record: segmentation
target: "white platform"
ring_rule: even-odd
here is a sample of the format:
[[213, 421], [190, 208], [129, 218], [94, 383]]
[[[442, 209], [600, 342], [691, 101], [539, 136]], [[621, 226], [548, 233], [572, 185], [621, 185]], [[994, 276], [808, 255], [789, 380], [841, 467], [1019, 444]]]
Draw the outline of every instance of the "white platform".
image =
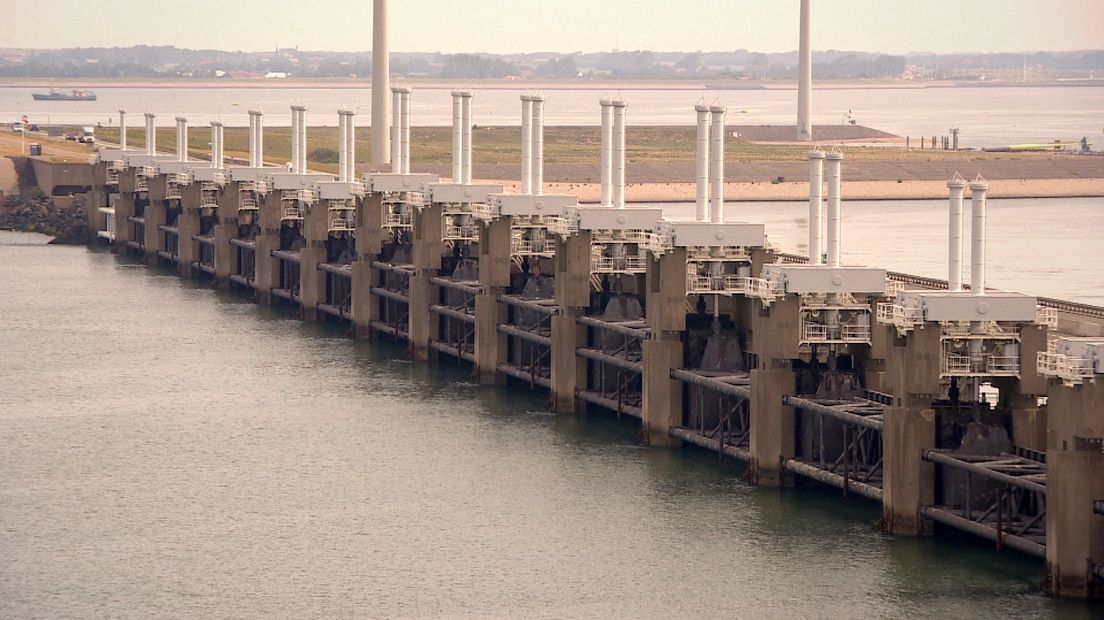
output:
[[523, 194], [497, 194], [491, 196], [491, 203], [497, 210], [499, 215], [506, 216], [560, 216], [564, 214], [567, 208], [577, 206], [577, 198], [574, 196], [559, 194], [531, 195]]
[[426, 201], [433, 203], [485, 203], [489, 201], [491, 194], [501, 194], [504, 186], [491, 184], [463, 184], [441, 183], [429, 183], [424, 186]]
[[298, 174], [283, 172], [270, 174], [267, 177], [269, 185], [273, 190], [291, 190], [310, 189], [315, 185], [319, 183], [328, 181], [332, 182], [334, 179], [333, 175], [318, 173]]
[[589, 206], [576, 208], [575, 212], [578, 218], [578, 226], [580, 230], [640, 230], [653, 231], [658, 223], [663, 217], [661, 208], [651, 207], [629, 207], [622, 209], [616, 209], [611, 207]]
[[367, 190], [371, 192], [400, 192], [421, 191], [424, 185], [438, 183], [440, 178], [436, 175], [427, 174], [369, 173], [362, 176], [362, 180]]
[[856, 293], [860, 294], [884, 294], [886, 286], [886, 269], [857, 266], [830, 267], [825, 265], [777, 264], [764, 265], [763, 276], [768, 281], [781, 282], [784, 293], [801, 294]]
[[663, 225], [669, 229], [672, 241], [674, 247], [741, 247], [748, 248], [763, 247], [765, 243], [765, 228], [764, 224], [746, 223], [731, 223], [717, 224], [705, 222], [670, 222]]
[[968, 292], [932, 291], [899, 291], [896, 302], [901, 307], [919, 309], [919, 315], [924, 321], [938, 322], [961, 321], [1002, 321], [1031, 323], [1036, 321], [1038, 301], [1036, 297], [1013, 292], [992, 292], [978, 297]]

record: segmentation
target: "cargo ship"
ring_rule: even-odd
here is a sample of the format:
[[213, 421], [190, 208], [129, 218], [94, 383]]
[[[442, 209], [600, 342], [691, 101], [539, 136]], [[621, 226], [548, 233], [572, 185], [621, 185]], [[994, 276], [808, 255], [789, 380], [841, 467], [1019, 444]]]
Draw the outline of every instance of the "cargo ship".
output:
[[33, 93], [32, 95], [35, 101], [95, 101], [97, 98], [94, 92], [87, 90], [72, 90], [67, 93], [51, 89], [49, 93]]

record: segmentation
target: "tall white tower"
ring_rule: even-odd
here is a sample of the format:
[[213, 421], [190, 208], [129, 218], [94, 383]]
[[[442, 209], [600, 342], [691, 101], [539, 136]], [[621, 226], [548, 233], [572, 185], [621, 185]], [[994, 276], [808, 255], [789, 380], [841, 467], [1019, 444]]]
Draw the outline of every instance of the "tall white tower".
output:
[[800, 28], [798, 92], [797, 133], [796, 140], [801, 141], [812, 141], [812, 57], [810, 23], [810, 0], [800, 0]]
[[389, 54], [387, 31], [387, 0], [374, 0], [373, 15], [373, 38], [372, 51], [373, 67], [372, 71], [371, 160], [373, 164], [381, 165], [390, 163], [390, 136], [388, 126], [390, 97]]

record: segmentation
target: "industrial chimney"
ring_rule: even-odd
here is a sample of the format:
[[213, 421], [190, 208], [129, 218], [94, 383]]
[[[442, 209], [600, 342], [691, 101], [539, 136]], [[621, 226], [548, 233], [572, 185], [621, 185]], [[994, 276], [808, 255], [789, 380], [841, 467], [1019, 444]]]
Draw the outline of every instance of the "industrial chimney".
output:
[[809, 185], [809, 239], [808, 243], [809, 263], [815, 265], [822, 264], [823, 256], [822, 238], [823, 224], [823, 190], [825, 153], [820, 150], [812, 150], [808, 154], [810, 164]]
[[966, 182], [957, 175], [946, 184], [949, 189], [949, 242], [948, 273], [948, 291], [959, 292], [963, 290], [962, 273], [963, 249], [963, 228], [964, 192], [967, 186]]

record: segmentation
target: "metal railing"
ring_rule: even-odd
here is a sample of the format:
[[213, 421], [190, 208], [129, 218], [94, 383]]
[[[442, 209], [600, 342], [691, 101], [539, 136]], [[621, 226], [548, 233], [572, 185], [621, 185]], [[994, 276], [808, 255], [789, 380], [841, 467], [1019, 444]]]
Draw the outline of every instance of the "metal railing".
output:
[[880, 323], [893, 326], [903, 335], [923, 322], [923, 311], [917, 307], [899, 305], [891, 302], [887, 303], [878, 303], [876, 307], [876, 320]]
[[298, 205], [294, 206], [285, 206], [282, 211], [281, 220], [285, 221], [294, 220], [304, 220], [304, 215], [302, 209]]
[[629, 255], [621, 257], [611, 257], [595, 253], [596, 254], [592, 254], [591, 267], [591, 271], [596, 274], [609, 273], [614, 274], [618, 273], [631, 274], [644, 273], [646, 270], [646, 258], [643, 256], [633, 256]]
[[1062, 354], [1044, 351], [1039, 351], [1037, 355], [1036, 371], [1042, 375], [1059, 379], [1069, 386], [1074, 386], [1093, 379], [1095, 373], [1093, 361], [1089, 359], [1072, 357]]
[[356, 227], [356, 216], [354, 211], [348, 211], [342, 210], [331, 214], [329, 225], [329, 230], [341, 232], [348, 231], [355, 231]]

